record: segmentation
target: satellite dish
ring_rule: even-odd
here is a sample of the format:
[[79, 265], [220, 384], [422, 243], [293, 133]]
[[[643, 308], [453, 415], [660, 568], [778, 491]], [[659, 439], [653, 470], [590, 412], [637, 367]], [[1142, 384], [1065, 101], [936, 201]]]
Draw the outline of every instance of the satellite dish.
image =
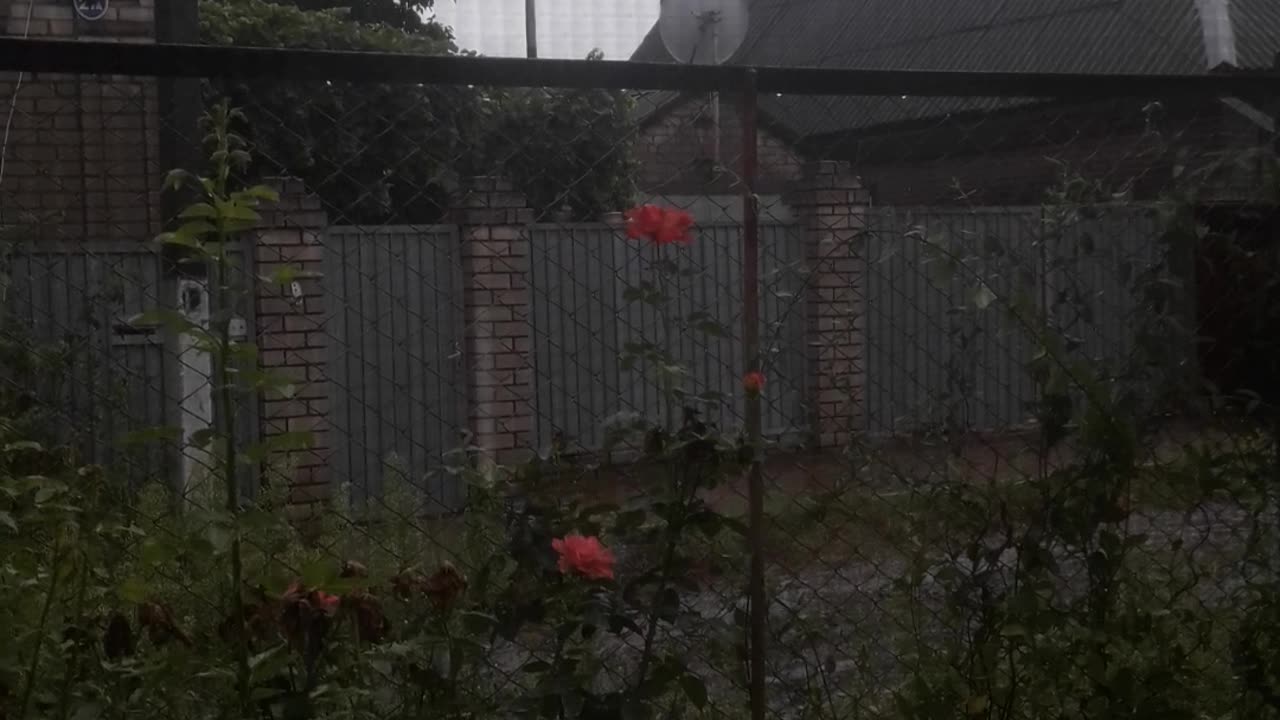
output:
[[660, 35], [666, 48], [675, 60], [682, 63], [705, 64], [719, 64], [729, 59], [744, 41], [748, 28], [748, 0], [662, 0], [658, 24]]

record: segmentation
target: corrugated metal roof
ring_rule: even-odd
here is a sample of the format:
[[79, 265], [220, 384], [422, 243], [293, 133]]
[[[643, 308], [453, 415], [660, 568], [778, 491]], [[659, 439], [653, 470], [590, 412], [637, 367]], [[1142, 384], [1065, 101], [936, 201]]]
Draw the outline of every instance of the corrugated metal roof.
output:
[[[1209, 70], [1196, 0], [857, 0], [753, 0], [750, 30], [742, 48], [730, 62], [734, 64], [895, 69], [1040, 72], [1049, 73], [1203, 73]], [[763, 99], [761, 109], [799, 135], [831, 132], [1012, 104], [1009, 100], [844, 97], [808, 98], [787, 95]], [[1230, 6], [1240, 67], [1269, 68], [1280, 45], [1280, 0], [1232, 0]], [[633, 56], [633, 60], [670, 61], [654, 27]], [[675, 100], [676, 93], [650, 95], [650, 107]]]

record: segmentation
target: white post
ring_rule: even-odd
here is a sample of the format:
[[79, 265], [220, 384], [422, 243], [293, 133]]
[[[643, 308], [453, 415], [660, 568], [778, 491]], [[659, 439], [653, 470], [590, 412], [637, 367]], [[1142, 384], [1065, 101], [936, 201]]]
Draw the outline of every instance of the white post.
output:
[[[192, 491], [206, 484], [204, 480], [215, 470], [214, 458], [209, 448], [195, 443], [192, 439], [197, 432], [209, 430], [213, 423], [212, 384], [212, 368], [211, 355], [199, 348], [191, 334], [183, 332], [177, 340], [179, 407], [181, 436], [181, 452], [180, 473], [177, 488], [180, 495], [189, 501]], [[188, 321], [197, 327], [209, 329], [209, 293], [204, 279], [184, 278], [178, 281], [177, 305]]]

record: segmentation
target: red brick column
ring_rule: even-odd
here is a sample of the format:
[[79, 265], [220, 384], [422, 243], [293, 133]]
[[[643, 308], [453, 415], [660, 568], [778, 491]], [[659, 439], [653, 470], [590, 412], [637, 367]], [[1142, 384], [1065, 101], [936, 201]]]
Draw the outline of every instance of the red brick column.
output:
[[[288, 471], [289, 477], [264, 477], [266, 483], [286, 482], [290, 488], [289, 502], [298, 507], [326, 501], [331, 492], [327, 462], [330, 445], [328, 417], [327, 335], [324, 329], [326, 301], [321, 292], [324, 255], [323, 234], [328, 222], [317, 197], [308, 194], [300, 181], [290, 179], [278, 182], [280, 202], [264, 211], [262, 225], [255, 235], [256, 275], [264, 280], [256, 281], [256, 329], [260, 367], [294, 384], [296, 390], [291, 398], [269, 391], [261, 397], [261, 428], [264, 439], [290, 432], [311, 432], [314, 438], [310, 449], [289, 451], [271, 459], [267, 468]], [[266, 281], [287, 267], [291, 282], [279, 285]]]
[[522, 194], [515, 192], [508, 180], [492, 177], [473, 178], [453, 215], [461, 232], [465, 318], [467, 324], [465, 348], [468, 377], [468, 420], [473, 445], [485, 451], [498, 462], [516, 462], [529, 456], [533, 443], [532, 329], [529, 323], [530, 295], [527, 280], [529, 265], [529, 242], [526, 230], [534, 215]]
[[812, 438], [819, 447], [835, 447], [847, 444], [853, 434], [865, 429], [864, 387], [865, 383], [865, 335], [866, 283], [863, 233], [869, 196], [846, 162], [822, 161], [808, 165], [799, 187], [787, 198], [806, 237], [809, 274], [807, 309], [812, 396], [810, 401]]

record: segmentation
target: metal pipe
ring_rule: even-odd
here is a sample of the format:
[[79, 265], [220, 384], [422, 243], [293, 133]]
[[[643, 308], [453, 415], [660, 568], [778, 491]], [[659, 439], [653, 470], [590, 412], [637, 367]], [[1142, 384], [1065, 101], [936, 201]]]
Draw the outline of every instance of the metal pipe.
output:
[[525, 0], [525, 25], [527, 58], [534, 59], [538, 58], [537, 41], [536, 0]]
[[116, 43], [92, 40], [61, 40], [0, 38], [0, 70], [156, 77], [249, 78], [422, 83], [453, 86], [538, 87], [651, 90], [679, 90], [687, 92], [740, 91], [746, 71], [755, 70], [757, 92], [802, 95], [1001, 97], [1060, 99], [1194, 96], [1198, 97], [1273, 96], [1280, 81], [1280, 72], [1251, 70], [1225, 74], [1177, 75], [1013, 73], [691, 65], [668, 63], [412, 55], [408, 54], [171, 44]]
[[[749, 393], [746, 398], [745, 428], [747, 440], [753, 451], [748, 480], [750, 563], [749, 591], [750, 613], [750, 700], [752, 720], [764, 720], [767, 706], [766, 682], [767, 624], [768, 609], [764, 573], [764, 490], [762, 472], [762, 430], [760, 393]], [[760, 324], [758, 199], [756, 194], [757, 156], [757, 101], [756, 72], [748, 71], [744, 77], [741, 106], [742, 148], [741, 172], [743, 213], [743, 280], [742, 295], [744, 373], [760, 371], [759, 340]]]

